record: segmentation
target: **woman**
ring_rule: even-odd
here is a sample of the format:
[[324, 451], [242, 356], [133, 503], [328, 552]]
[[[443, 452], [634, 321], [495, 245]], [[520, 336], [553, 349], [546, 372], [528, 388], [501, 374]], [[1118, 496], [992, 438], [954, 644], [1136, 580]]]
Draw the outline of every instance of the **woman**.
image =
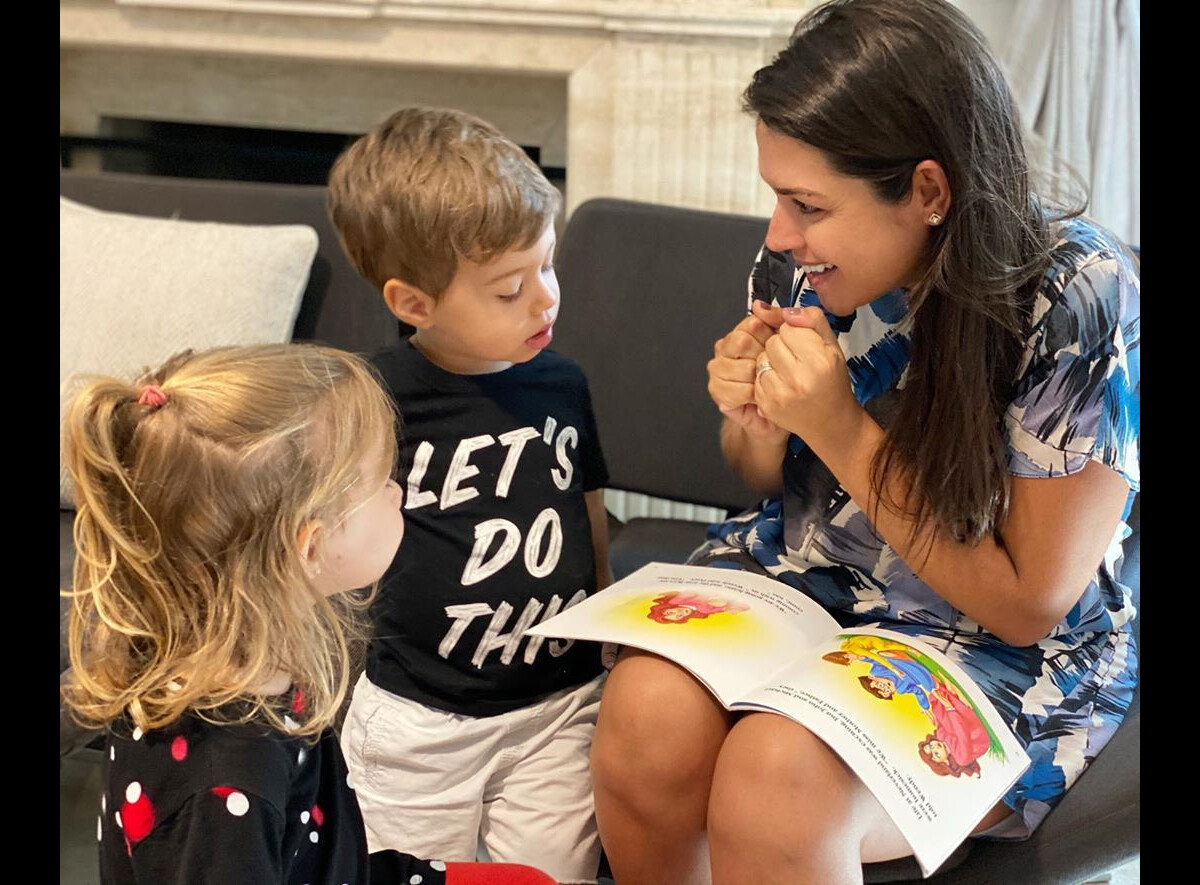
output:
[[[1034, 764], [975, 831], [1019, 839], [1032, 831], [1113, 733], [1128, 706], [1137, 678], [1130, 595], [1115, 573], [1129, 507], [1138, 488], [1139, 282], [1136, 262], [1113, 236], [1069, 211], [1056, 213], [1031, 191], [1026, 156], [1010, 92], [981, 35], [959, 11], [941, 0], [838, 0], [804, 17], [784, 52], [754, 76], [744, 101], [756, 118], [760, 175], [778, 196], [764, 247], [751, 274], [751, 314], [718, 342], [708, 367], [710, 396], [725, 415], [721, 445], [732, 467], [767, 496], [760, 507], [715, 527], [690, 562], [765, 572], [819, 601], [845, 625], [878, 624], [938, 647], [976, 679], [1024, 745]], [[627, 648], [609, 676], [592, 753], [598, 823], [618, 882], [705, 881], [734, 882], [861, 882], [861, 864], [908, 855], [911, 850], [871, 794], [821, 741], [792, 721], [766, 712], [731, 718], [686, 672], [657, 657]]]

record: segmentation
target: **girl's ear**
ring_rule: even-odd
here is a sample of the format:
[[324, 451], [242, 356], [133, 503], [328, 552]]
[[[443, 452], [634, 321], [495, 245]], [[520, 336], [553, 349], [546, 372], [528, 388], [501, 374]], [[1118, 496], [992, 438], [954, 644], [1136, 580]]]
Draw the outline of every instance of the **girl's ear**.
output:
[[389, 309], [399, 320], [418, 329], [428, 328], [432, 323], [434, 310], [436, 303], [433, 298], [417, 287], [396, 278], [391, 278], [383, 285], [383, 297]]
[[320, 519], [311, 519], [300, 528], [297, 539], [297, 549], [305, 572], [310, 579], [316, 578], [321, 571], [319, 548], [323, 538], [324, 526]]

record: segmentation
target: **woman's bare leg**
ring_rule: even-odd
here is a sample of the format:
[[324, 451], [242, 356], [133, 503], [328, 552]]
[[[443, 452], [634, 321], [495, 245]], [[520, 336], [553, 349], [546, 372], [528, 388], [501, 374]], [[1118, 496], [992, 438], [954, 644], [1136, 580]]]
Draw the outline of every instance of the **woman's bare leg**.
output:
[[683, 669], [659, 657], [627, 648], [607, 679], [591, 753], [592, 773], [598, 826], [616, 881], [623, 885], [704, 883], [709, 879], [706, 819], [713, 769], [732, 720], [711, 694]]
[[[773, 714], [751, 714], [738, 721], [724, 743], [716, 767], [709, 803], [709, 834], [714, 885], [736, 885], [740, 883], [823, 883], [862, 883], [862, 864], [911, 855], [911, 848], [869, 790], [827, 745], [795, 722]], [[1003, 818], [1010, 810], [1001, 803], [975, 829], [980, 832]]]

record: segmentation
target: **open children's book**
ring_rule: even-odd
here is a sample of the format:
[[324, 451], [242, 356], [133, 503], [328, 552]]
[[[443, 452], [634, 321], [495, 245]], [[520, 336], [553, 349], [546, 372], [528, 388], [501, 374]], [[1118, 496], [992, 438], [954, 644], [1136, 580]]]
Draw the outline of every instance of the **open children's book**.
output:
[[869, 787], [907, 839], [926, 877], [936, 870], [1007, 791], [1030, 763], [1026, 754], [982, 692], [956, 664], [920, 640], [890, 631], [866, 628], [845, 629], [811, 599], [773, 579], [731, 569], [652, 563], [590, 598], [530, 629], [528, 635], [612, 642], [648, 650], [685, 666], [731, 711], [773, 710], [802, 724], [832, 747]]

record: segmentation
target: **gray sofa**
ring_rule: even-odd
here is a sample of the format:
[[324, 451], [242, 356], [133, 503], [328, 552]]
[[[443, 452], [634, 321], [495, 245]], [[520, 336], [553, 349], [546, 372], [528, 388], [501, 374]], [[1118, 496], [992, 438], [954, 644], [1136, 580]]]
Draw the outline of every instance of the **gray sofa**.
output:
[[[564, 304], [556, 329], [555, 348], [579, 361], [588, 375], [613, 487], [734, 511], [755, 498], [724, 465], [716, 438], [720, 417], [705, 393], [705, 366], [713, 344], [741, 315], [746, 272], [766, 230], [766, 220], [600, 198], [577, 208], [563, 234], [557, 260]], [[60, 194], [101, 209], [151, 216], [261, 224], [302, 223], [316, 229], [320, 243], [292, 336], [366, 353], [397, 342], [402, 331], [374, 290], [356, 275], [342, 254], [324, 210], [324, 188], [173, 179], [62, 171]], [[1140, 704], [1136, 697], [1129, 716], [1109, 745], [1031, 840], [1017, 844], [970, 842], [930, 882], [1026, 881], [1076, 883], [1135, 857], [1140, 852]], [[632, 519], [626, 524], [610, 521], [613, 572], [620, 577], [652, 560], [681, 561], [703, 540], [703, 525], [668, 519]], [[906, 860], [865, 867], [867, 882], [918, 880], [916, 863]], [[1133, 537], [1127, 542], [1120, 577], [1139, 591], [1140, 515], [1135, 503]], [[60, 587], [71, 586], [71, 511], [60, 510]], [[60, 753], [70, 752], [92, 737], [60, 721]], [[60, 673], [66, 669], [65, 645], [60, 641]]]

